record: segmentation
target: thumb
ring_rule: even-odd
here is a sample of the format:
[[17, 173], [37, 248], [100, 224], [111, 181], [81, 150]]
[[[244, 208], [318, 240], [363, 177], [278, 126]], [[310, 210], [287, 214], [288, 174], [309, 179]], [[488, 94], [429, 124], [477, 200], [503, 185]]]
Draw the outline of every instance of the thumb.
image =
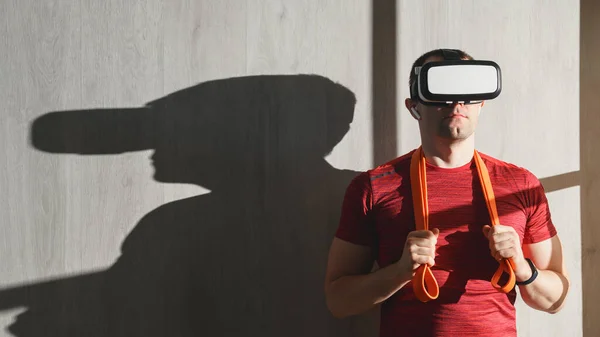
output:
[[482, 229], [484, 235], [487, 239], [489, 233], [491, 229], [492, 228], [488, 225], [484, 225]]
[[434, 228], [431, 230], [436, 237], [437, 238], [440, 232], [438, 228]]

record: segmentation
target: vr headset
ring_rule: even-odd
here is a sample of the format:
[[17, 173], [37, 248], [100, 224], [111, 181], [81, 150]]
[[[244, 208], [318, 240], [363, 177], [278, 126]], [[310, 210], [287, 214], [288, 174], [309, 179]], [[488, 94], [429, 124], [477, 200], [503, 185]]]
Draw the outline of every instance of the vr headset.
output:
[[499, 65], [492, 61], [476, 60], [461, 60], [458, 51], [453, 49], [443, 49], [444, 61], [429, 62], [414, 69], [416, 80], [410, 85], [411, 100], [420, 102], [425, 105], [436, 106], [447, 106], [454, 103], [475, 104], [482, 101], [496, 98], [501, 93], [501, 71]]

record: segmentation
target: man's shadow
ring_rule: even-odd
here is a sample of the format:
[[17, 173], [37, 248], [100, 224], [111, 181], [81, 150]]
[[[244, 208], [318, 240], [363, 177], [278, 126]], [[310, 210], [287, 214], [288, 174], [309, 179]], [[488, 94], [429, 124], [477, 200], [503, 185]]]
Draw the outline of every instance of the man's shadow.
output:
[[155, 171], [154, 180], [169, 183], [191, 183], [210, 189], [211, 193], [165, 204], [144, 216], [123, 242], [119, 259], [105, 271], [0, 291], [0, 310], [22, 306], [27, 308], [8, 329], [18, 337], [59, 336], [145, 336], [366, 336], [374, 321], [370, 318], [340, 320], [333, 318], [326, 308], [323, 287], [328, 249], [337, 226], [344, 190], [356, 172], [333, 168], [324, 158], [346, 134], [352, 121], [356, 99], [350, 90], [324, 77], [313, 75], [283, 75], [234, 78], [207, 82], [173, 93], [139, 108], [50, 112], [33, 121], [30, 140], [36, 149], [53, 153], [110, 154], [155, 149], [151, 158]]

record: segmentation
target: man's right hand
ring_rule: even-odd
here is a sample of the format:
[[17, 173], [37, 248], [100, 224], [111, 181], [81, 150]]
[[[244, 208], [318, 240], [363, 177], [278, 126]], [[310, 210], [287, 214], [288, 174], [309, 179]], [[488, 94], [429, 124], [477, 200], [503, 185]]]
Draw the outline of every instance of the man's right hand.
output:
[[438, 228], [431, 231], [414, 231], [408, 234], [400, 260], [377, 270], [372, 272], [374, 254], [370, 246], [354, 244], [335, 237], [330, 248], [325, 284], [325, 289], [328, 308], [335, 317], [344, 317], [359, 314], [371, 309], [386, 300], [400, 289], [410, 282], [417, 268], [424, 264], [434, 265], [435, 249], [439, 232]]
[[414, 275], [415, 270], [422, 264], [428, 264], [431, 268], [435, 263], [435, 250], [439, 233], [439, 229], [435, 228], [430, 231], [428, 230], [423, 230], [413, 231], [409, 233], [405, 242], [404, 249], [401, 257], [397, 264], [403, 274], [405, 272]]

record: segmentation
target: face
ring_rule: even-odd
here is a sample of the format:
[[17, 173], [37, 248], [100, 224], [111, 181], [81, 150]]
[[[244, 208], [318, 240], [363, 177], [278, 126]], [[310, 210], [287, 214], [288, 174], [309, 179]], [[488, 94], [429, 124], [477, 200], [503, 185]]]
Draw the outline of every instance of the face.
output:
[[428, 106], [418, 103], [416, 108], [421, 114], [420, 126], [421, 132], [424, 136], [437, 137], [452, 140], [460, 140], [469, 138], [474, 132], [478, 122], [478, 118], [482, 104], [463, 104], [455, 103], [446, 107]]
[[[434, 138], [441, 138], [451, 140], [461, 140], [469, 138], [474, 132], [478, 123], [478, 119], [483, 103], [469, 104], [454, 103], [443, 107], [423, 105], [419, 102], [415, 102], [410, 99], [406, 99], [406, 106], [409, 110], [414, 106], [421, 116], [419, 123], [422, 136]], [[433, 61], [441, 61], [441, 58], [430, 58], [425, 63]]]

